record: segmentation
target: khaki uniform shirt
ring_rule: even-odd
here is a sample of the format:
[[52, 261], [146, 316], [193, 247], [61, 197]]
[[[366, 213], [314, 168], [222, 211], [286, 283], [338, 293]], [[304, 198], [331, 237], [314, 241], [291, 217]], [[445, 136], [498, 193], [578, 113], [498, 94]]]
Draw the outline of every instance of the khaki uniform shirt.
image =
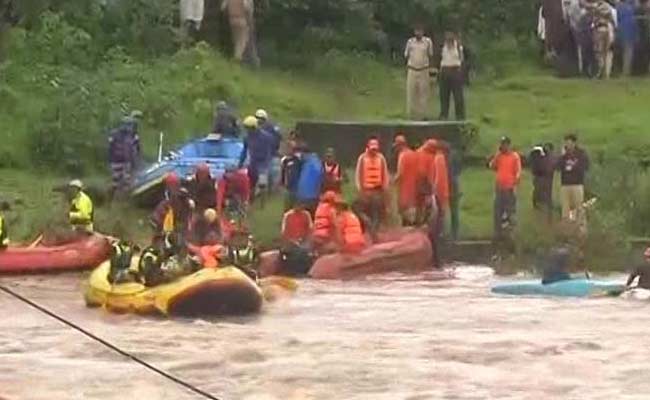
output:
[[407, 64], [409, 68], [420, 70], [426, 69], [430, 67], [430, 61], [433, 56], [433, 44], [430, 38], [422, 36], [421, 41], [414, 37], [409, 39], [406, 45], [405, 52], [405, 57], [407, 60]]

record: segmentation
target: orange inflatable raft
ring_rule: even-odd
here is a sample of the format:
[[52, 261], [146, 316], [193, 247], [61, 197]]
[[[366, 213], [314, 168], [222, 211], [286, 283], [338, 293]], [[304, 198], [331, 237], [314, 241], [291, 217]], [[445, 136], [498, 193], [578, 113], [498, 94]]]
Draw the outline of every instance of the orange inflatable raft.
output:
[[[309, 272], [309, 276], [316, 279], [346, 279], [361, 278], [369, 275], [393, 272], [416, 272], [432, 269], [432, 251], [430, 242], [426, 234], [418, 230], [410, 229], [401, 229], [380, 234], [378, 242], [369, 247], [361, 253], [353, 255], [337, 253], [323, 256], [316, 260]], [[260, 272], [262, 276], [268, 276], [282, 274], [279, 251], [270, 251], [261, 254]]]

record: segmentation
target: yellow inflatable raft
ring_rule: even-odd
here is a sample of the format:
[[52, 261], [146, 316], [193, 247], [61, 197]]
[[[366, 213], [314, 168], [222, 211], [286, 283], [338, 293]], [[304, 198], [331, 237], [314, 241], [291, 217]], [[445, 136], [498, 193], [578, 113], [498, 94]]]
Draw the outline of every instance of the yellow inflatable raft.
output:
[[[92, 272], [85, 295], [86, 304], [90, 307], [103, 307], [111, 312], [192, 316], [202, 316], [242, 314], [254, 313], [260, 311], [263, 301], [263, 293], [259, 286], [251, 279], [237, 268], [231, 267], [216, 269], [204, 269], [170, 283], [149, 288], [139, 283], [109, 284], [107, 277], [111, 263], [107, 260]], [[133, 259], [133, 265], [137, 265], [138, 259]]]

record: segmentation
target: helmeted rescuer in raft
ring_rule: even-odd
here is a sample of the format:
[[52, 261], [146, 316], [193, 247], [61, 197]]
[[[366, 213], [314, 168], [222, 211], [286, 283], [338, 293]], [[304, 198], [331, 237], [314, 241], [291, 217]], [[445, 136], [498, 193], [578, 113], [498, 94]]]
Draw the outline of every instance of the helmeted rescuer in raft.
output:
[[79, 179], [74, 179], [68, 185], [68, 193], [70, 204], [70, 206], [68, 215], [70, 224], [74, 231], [81, 232], [92, 233], [94, 229], [94, 208], [93, 203], [89, 196], [83, 191], [83, 184]]

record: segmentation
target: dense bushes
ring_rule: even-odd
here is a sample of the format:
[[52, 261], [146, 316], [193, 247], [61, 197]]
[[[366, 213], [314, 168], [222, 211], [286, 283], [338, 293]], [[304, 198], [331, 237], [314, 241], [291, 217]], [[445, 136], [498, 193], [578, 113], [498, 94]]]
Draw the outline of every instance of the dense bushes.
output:
[[[515, 38], [518, 44], [528, 44], [536, 19], [536, 7], [534, 2], [513, 2], [501, 0], [438, 0], [279, 0], [273, 1], [257, 2], [257, 16], [260, 47], [271, 61], [284, 65], [305, 65], [319, 62], [321, 53], [331, 50], [372, 52], [385, 58], [401, 51], [405, 39], [411, 32], [414, 21], [422, 22], [435, 37], [447, 28], [461, 31], [479, 50], [488, 49], [505, 38]], [[122, 0], [98, 1], [76, 0], [1, 0], [0, 5], [0, 20], [32, 30], [49, 21], [41, 19], [45, 12], [55, 12], [76, 30], [75, 37], [83, 31], [84, 40], [93, 40], [93, 51], [99, 55], [116, 46], [126, 48], [131, 53], [143, 56], [158, 55], [174, 51], [178, 45], [178, 0]], [[218, 36], [228, 35], [223, 28], [225, 20], [217, 10], [218, 2], [206, 1], [206, 18], [201, 38], [222, 47], [221, 51], [227, 51], [228, 43]]]

